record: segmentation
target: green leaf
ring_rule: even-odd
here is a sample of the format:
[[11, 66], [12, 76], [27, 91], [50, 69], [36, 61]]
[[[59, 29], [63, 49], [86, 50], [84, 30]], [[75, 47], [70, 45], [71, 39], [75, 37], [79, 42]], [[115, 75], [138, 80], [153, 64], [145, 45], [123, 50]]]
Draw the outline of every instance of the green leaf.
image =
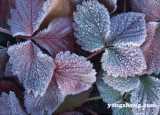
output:
[[[152, 76], [144, 75], [139, 77], [140, 81], [140, 85], [136, 89], [132, 91], [131, 96], [132, 94], [131, 99], [131, 103], [136, 104], [141, 104], [141, 106], [144, 106], [144, 104], [151, 104], [150, 106], [156, 105], [159, 106], [160, 104], [160, 81], [159, 79]], [[133, 111], [135, 115], [158, 115], [159, 107], [155, 108], [157, 107], [143, 107], [139, 108], [134, 108]]]

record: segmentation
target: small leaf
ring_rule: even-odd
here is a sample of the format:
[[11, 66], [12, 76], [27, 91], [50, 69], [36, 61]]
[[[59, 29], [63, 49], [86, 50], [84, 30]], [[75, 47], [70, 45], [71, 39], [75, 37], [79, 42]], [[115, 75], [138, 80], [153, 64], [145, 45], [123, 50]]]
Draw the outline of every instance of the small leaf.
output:
[[47, 49], [50, 54], [54, 57], [55, 57], [55, 55], [61, 51], [64, 51], [69, 50], [73, 51], [75, 43], [74, 35], [72, 34], [73, 32], [72, 23], [72, 19], [68, 17], [59, 17], [61, 18], [57, 18], [53, 20], [52, 20], [47, 29], [44, 30], [40, 32], [34, 37], [31, 39], [33, 39], [39, 44], [46, 49]]
[[155, 78], [151, 76], [141, 76], [139, 77], [140, 81], [140, 85], [136, 89], [132, 91], [131, 96], [132, 94], [131, 99], [131, 103], [136, 104], [142, 104], [140, 105], [144, 106], [144, 104], [153, 104], [157, 105], [157, 109], [156, 107], [148, 107], [134, 108], [133, 111], [135, 115], [158, 115], [159, 107], [158, 107], [160, 104], [160, 80], [157, 78]]
[[[0, 51], [0, 77], [3, 77], [5, 70], [6, 65], [8, 61], [9, 57], [7, 53], [7, 48], [1, 48]], [[0, 45], [0, 47], [1, 47], [1, 46]]]
[[12, 67], [13, 65], [12, 64], [8, 62], [6, 65], [4, 76], [7, 77], [15, 77], [15, 76], [12, 71]]
[[27, 110], [28, 113], [32, 115], [44, 115], [45, 112], [47, 115], [51, 115], [53, 111], [55, 111], [58, 107], [64, 100], [65, 99], [65, 95], [64, 95], [56, 82], [56, 80], [53, 76], [52, 79], [44, 95], [42, 96], [38, 95], [36, 98], [35, 96], [32, 92], [28, 94], [29, 93], [26, 93], [24, 98], [25, 100], [25, 106]]
[[142, 48], [143, 52], [145, 56], [147, 67], [147, 68], [144, 72], [144, 73], [149, 74], [156, 73], [154, 74], [159, 74], [160, 72], [160, 57], [159, 59], [160, 51], [159, 53], [160, 47], [160, 23], [156, 22], [149, 22], [147, 25], [147, 34], [146, 41], [143, 43]]
[[12, 67], [12, 72], [16, 75], [17, 75], [20, 82], [22, 82], [25, 88], [25, 89], [28, 93], [32, 90], [36, 97], [38, 94], [43, 95], [45, 92], [47, 88], [52, 77], [54, 68], [53, 59], [47, 55], [42, 53], [39, 48], [35, 45], [29, 40], [20, 44], [14, 45], [10, 47], [9, 46], [8, 53], [10, 57], [9, 62], [14, 65]]
[[92, 52], [99, 50], [105, 46], [105, 44], [106, 40], [110, 33], [110, 17], [108, 11], [102, 4], [98, 3], [98, 1], [86, 1], [88, 2], [83, 2], [82, 5], [77, 5], [77, 12], [74, 13], [74, 19], [75, 23], [73, 24], [75, 31], [75, 35], [77, 39], [77, 43], [81, 45], [84, 50]]
[[116, 3], [117, 5], [117, 0], [97, 0], [104, 5], [105, 5], [105, 7], [110, 11], [108, 12], [112, 13], [116, 10], [117, 6]]
[[61, 52], [57, 54], [54, 62], [55, 62], [56, 67], [54, 72], [54, 76], [52, 77], [55, 77], [57, 82], [59, 86], [59, 88], [61, 88], [66, 95], [75, 94], [77, 94], [90, 88], [95, 81], [96, 81], [96, 76], [95, 78], [96, 73], [94, 69], [93, 70], [93, 65], [88, 61], [87, 61], [85, 57], [79, 56], [75, 54], [72, 54], [68, 51], [64, 52]]
[[11, 19], [9, 19], [8, 24], [9, 24], [11, 28], [12, 36], [14, 37], [18, 35], [26, 36], [30, 36], [33, 35], [34, 32], [39, 29], [39, 27], [42, 22], [47, 14], [46, 14], [49, 6], [49, 2], [48, 1], [44, 2], [44, 0], [16, 0], [16, 9], [12, 9], [11, 12]]
[[82, 113], [75, 111], [71, 111], [73, 112], [67, 112], [61, 113], [58, 115], [84, 115]]
[[78, 107], [84, 103], [89, 96], [90, 93], [92, 88], [91, 88], [88, 90], [75, 95], [68, 95], [65, 99], [63, 103], [61, 103], [61, 104], [58, 108], [54, 113], [55, 114], [61, 113], [62, 112], [71, 111], [75, 109], [77, 107]]
[[110, 87], [114, 87], [112, 88], [121, 92], [128, 92], [138, 87], [138, 86], [140, 82], [138, 77], [127, 77], [129, 78], [118, 77], [116, 78], [112, 76], [108, 76], [105, 72], [104, 77], [103, 79], [105, 83], [107, 83]]
[[18, 99], [16, 97], [14, 93], [15, 92], [10, 92], [10, 94], [9, 95], [5, 93], [2, 93], [0, 99], [0, 114], [3, 115], [27, 115], [21, 107], [21, 106]]
[[151, 0], [153, 1], [147, 0], [131, 0], [131, 2], [132, 10], [135, 11], [144, 13], [146, 16], [147, 21], [156, 21], [160, 20], [160, 12], [159, 14], [160, 10], [160, 6], [159, 8], [160, 2], [159, 0]]
[[145, 40], [146, 34], [146, 26], [144, 18], [144, 15], [142, 14], [130, 12], [131, 13], [124, 13], [116, 16], [111, 19], [111, 37], [108, 39], [107, 44], [108, 47], [110, 47], [106, 49], [104, 55], [103, 53], [101, 61], [102, 63], [102, 68], [107, 72], [108, 76], [118, 77], [119, 76], [123, 77], [132, 76], [134, 77], [137, 74], [141, 74], [144, 69], [146, 69], [146, 64], [144, 56], [140, 48], [140, 47]]

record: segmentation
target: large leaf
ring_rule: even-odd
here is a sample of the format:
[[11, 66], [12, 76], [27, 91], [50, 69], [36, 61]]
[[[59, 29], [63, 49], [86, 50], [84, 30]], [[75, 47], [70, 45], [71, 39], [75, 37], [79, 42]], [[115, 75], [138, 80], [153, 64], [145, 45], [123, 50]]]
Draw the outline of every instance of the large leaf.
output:
[[[124, 108], [120, 107], [124, 104], [124, 105], [128, 102], [126, 102], [122, 99], [125, 99], [125, 96], [124, 98], [122, 93], [118, 91], [113, 89], [113, 88], [109, 86], [105, 83], [104, 84], [103, 77], [104, 77], [103, 74], [104, 74], [103, 71], [100, 71], [97, 77], [97, 82], [96, 80], [97, 87], [104, 102], [108, 103], [109, 107], [111, 106], [113, 111], [113, 115], [133, 115], [132, 110], [131, 108], [127, 107], [122, 107]], [[119, 108], [117, 107], [112, 106], [115, 105], [119, 105]]]
[[117, 0], [97, 0], [101, 3], [104, 4], [107, 9], [108, 9], [110, 13], [113, 13], [116, 9], [117, 7], [116, 3], [117, 5]]
[[91, 87], [89, 90], [85, 91], [75, 95], [70, 95], [66, 96], [66, 97], [64, 101], [58, 108], [54, 113], [54, 114], [63, 113], [61, 112], [71, 111], [75, 109], [77, 107], [81, 106], [86, 100], [89, 96], [90, 93], [92, 89]]
[[16, 97], [14, 93], [12, 92], [11, 91], [9, 95], [5, 93], [2, 93], [0, 99], [0, 114], [3, 115], [27, 115], [21, 107], [21, 106], [18, 99]]
[[147, 15], [146, 16], [147, 21], [155, 21], [160, 20], [160, 9], [159, 4], [160, 6], [160, 0], [151, 0], [153, 1], [149, 0], [131, 0], [131, 2], [132, 10], [135, 11], [141, 12]]
[[38, 30], [40, 25], [44, 19], [47, 14], [48, 6], [49, 8], [49, 3], [48, 1], [44, 2], [46, 0], [15, 0], [16, 4], [16, 9], [12, 9], [11, 12], [11, 19], [9, 19], [8, 24], [10, 25], [12, 34], [14, 37], [18, 35], [26, 36], [30, 36], [37, 30]]
[[44, 30], [40, 32], [34, 37], [31, 39], [33, 39], [39, 44], [46, 49], [47, 49], [50, 54], [54, 57], [55, 57], [55, 55], [61, 51], [72, 50], [74, 49], [75, 39], [73, 33], [72, 23], [72, 19], [68, 17], [59, 17], [61, 18], [57, 18], [53, 20], [52, 20], [47, 29]]
[[104, 77], [103, 79], [105, 83], [107, 83], [110, 87], [114, 87], [112, 88], [121, 92], [128, 92], [138, 87], [138, 86], [140, 82], [138, 77], [127, 77], [129, 78], [118, 77], [116, 78], [112, 76], [108, 76], [105, 72]]
[[20, 82], [22, 82], [25, 88], [25, 89], [28, 93], [32, 90], [36, 97], [38, 94], [43, 95], [45, 92], [53, 75], [54, 66], [53, 59], [47, 55], [42, 53], [39, 48], [35, 45], [29, 40], [20, 44], [14, 45], [10, 47], [9, 46], [8, 53], [10, 57], [9, 62], [14, 65], [12, 67], [12, 72], [16, 75], [17, 75]]
[[159, 74], [160, 72], [160, 57], [159, 59], [160, 51], [159, 53], [160, 47], [160, 23], [156, 22], [149, 22], [147, 25], [147, 35], [146, 40], [142, 46], [142, 49], [146, 59], [147, 68], [144, 72], [144, 73], [149, 74], [156, 73], [154, 74]]
[[44, 115], [44, 113], [47, 113], [47, 115], [51, 115], [53, 111], [57, 109], [60, 104], [64, 101], [65, 97], [65, 95], [64, 95], [56, 82], [56, 79], [53, 77], [44, 95], [42, 96], [38, 95], [40, 96], [35, 97], [33, 93], [26, 93], [24, 99], [25, 97], [25, 106], [27, 110], [28, 113], [32, 115]]
[[11, 18], [10, 17], [10, 9], [14, 8], [15, 7], [15, 3], [13, 2], [16, 0], [0, 0], [1, 7], [0, 8], [0, 27], [7, 29], [9, 29], [9, 27], [7, 23], [7, 19]]
[[116, 16], [111, 19], [111, 37], [108, 39], [107, 43], [109, 48], [106, 49], [104, 54], [103, 55], [101, 60], [102, 64], [102, 68], [106, 71], [109, 76], [118, 77], [118, 76], [125, 77], [130, 76], [134, 76], [137, 74], [141, 74], [144, 69], [146, 69], [146, 64], [144, 56], [140, 48], [140, 47], [145, 40], [146, 34], [146, 26], [144, 18], [144, 15], [139, 13], [129, 12], [131, 13], [124, 13]]
[[81, 45], [84, 50], [92, 52], [99, 50], [105, 46], [105, 43], [108, 36], [110, 32], [110, 17], [107, 9], [101, 4], [97, 1], [86, 1], [88, 2], [83, 2], [82, 5], [77, 5], [77, 12], [74, 13], [74, 20], [75, 22], [73, 26], [74, 26], [75, 31], [75, 35], [77, 38], [77, 43]]
[[0, 46], [0, 77], [3, 77], [5, 70], [6, 65], [8, 61], [9, 57], [7, 53], [7, 48], [4, 48]]
[[87, 61], [85, 57], [79, 56], [75, 54], [72, 54], [68, 51], [64, 52], [61, 52], [57, 54], [54, 62], [55, 62], [56, 67], [54, 72], [54, 76], [52, 77], [55, 77], [59, 86], [59, 88], [63, 90], [63, 91], [66, 95], [73, 94], [77, 94], [90, 88], [95, 81], [96, 81], [96, 76], [95, 78], [96, 73], [94, 69], [93, 70], [93, 65], [88, 61]]
[[[131, 103], [136, 104], [141, 104], [142, 108], [134, 108], [133, 111], [135, 115], [158, 115], [159, 108], [158, 106], [160, 106], [160, 80], [157, 78], [155, 78], [151, 76], [140, 76], [139, 79], [140, 79], [140, 83], [139, 87], [134, 90], [133, 91], [131, 95], [132, 95], [131, 98]], [[144, 106], [146, 105], [144, 104], [150, 104], [150, 106], [154, 104], [155, 105], [157, 105], [157, 108], [155, 107], [142, 107]]]

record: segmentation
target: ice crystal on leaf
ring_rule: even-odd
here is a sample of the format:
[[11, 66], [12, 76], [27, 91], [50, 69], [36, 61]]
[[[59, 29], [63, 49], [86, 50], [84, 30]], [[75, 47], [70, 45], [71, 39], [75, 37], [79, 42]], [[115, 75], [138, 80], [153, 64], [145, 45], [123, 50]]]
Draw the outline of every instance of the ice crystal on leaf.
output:
[[77, 12], [74, 13], [74, 19], [75, 23], [73, 24], [74, 26], [75, 32], [76, 30], [75, 35], [77, 38], [77, 43], [81, 45], [84, 50], [92, 52], [99, 50], [105, 46], [105, 43], [108, 36], [110, 32], [110, 17], [107, 9], [101, 4], [100, 4], [96, 1], [91, 1], [89, 2], [83, 2], [82, 5], [78, 5], [77, 8]]
[[45, 93], [46, 89], [47, 88], [52, 77], [54, 68], [53, 59], [47, 55], [42, 53], [38, 47], [33, 43], [29, 40], [27, 41], [17, 45], [10, 46], [8, 50], [8, 53], [10, 56], [9, 62], [13, 64], [12, 71], [14, 74], [18, 76], [20, 82], [22, 82], [25, 88], [28, 93], [31, 91], [37, 96], [38, 94], [42, 95]]
[[159, 14], [160, 10], [160, 6], [159, 8], [160, 4], [160, 0], [131, 0], [131, 4], [133, 12], [134, 11], [141, 12], [147, 15], [146, 16], [147, 21], [156, 21], [160, 20], [160, 12]]
[[158, 75], [160, 72], [160, 56], [159, 58], [160, 52], [160, 23], [158, 22], [149, 22], [147, 25], [147, 34], [146, 41], [143, 43], [142, 48], [144, 54], [146, 59], [147, 69], [143, 72], [146, 74], [150, 74], [154, 73]]
[[71, 50], [75, 49], [73, 48], [75, 41], [75, 40], [71, 38], [74, 38], [72, 32], [73, 32], [72, 25], [72, 19], [68, 17], [61, 17], [59, 18], [53, 19], [50, 23], [47, 29], [44, 30], [40, 32], [35, 36], [31, 39], [33, 39], [39, 44], [46, 49], [47, 49], [47, 50], [52, 56], [53, 57], [59, 52], [63, 50], [63, 51], [67, 50]]
[[[132, 94], [131, 99], [131, 103], [136, 104], [141, 104], [141, 106], [144, 106], [146, 104], [150, 104], [150, 106], [152, 105], [152, 107], [144, 107], [138, 108], [133, 108], [134, 115], [158, 115], [159, 108], [160, 104], [160, 80], [157, 78], [155, 78], [152, 76], [143, 75], [145, 76], [140, 76], [139, 79], [140, 79], [140, 83], [138, 87], [137, 89], [136, 87], [136, 89], [132, 91], [131, 96]], [[154, 103], [154, 107], [153, 105]]]
[[5, 93], [2, 93], [0, 99], [0, 115], [27, 115], [21, 107], [21, 106], [18, 99], [16, 97], [14, 93], [12, 92], [11, 91], [9, 95]]

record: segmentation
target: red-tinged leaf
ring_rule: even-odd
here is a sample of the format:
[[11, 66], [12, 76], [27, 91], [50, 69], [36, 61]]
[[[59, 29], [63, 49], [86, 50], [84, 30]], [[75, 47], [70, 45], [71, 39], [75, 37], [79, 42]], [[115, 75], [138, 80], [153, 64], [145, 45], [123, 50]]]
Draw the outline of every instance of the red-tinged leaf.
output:
[[2, 93], [0, 99], [0, 114], [3, 115], [27, 115], [27, 114], [22, 108], [20, 104], [18, 99], [16, 97], [14, 93], [15, 92], [10, 92], [10, 94], [9, 95], [5, 93]]
[[118, 77], [118, 76], [122, 77], [126, 77], [131, 76], [133, 77], [138, 74], [138, 75], [143, 73], [142, 72], [145, 68], [146, 70], [146, 64], [144, 56], [140, 47], [143, 43], [145, 41], [146, 33], [146, 24], [144, 19], [144, 15], [139, 13], [130, 12], [128, 13], [124, 13], [116, 16], [111, 19], [111, 36], [109, 40], [108, 38], [107, 45], [110, 48], [106, 48], [105, 52], [102, 57], [101, 61], [103, 70], [107, 72], [108, 76]]
[[51, 115], [55, 109], [57, 109], [59, 105], [63, 102], [65, 98], [65, 94], [63, 94], [60, 88], [59, 89], [57, 82], [56, 84], [56, 79], [53, 77], [44, 95], [42, 96], [38, 95], [40, 96], [35, 97], [33, 93], [29, 93], [29, 94], [26, 93], [24, 98], [25, 100], [25, 106], [27, 110], [28, 113], [32, 115], [44, 115], [45, 112], [47, 115]]
[[142, 46], [142, 49], [145, 56], [147, 67], [147, 68], [144, 72], [144, 73], [149, 74], [153, 73], [158, 74], [160, 73], [160, 57], [159, 59], [160, 53], [160, 23], [156, 22], [149, 22], [147, 25], [147, 35], [146, 40]]
[[116, 10], [117, 6], [116, 3], [117, 5], [117, 0], [97, 0], [104, 5], [105, 5], [105, 6], [108, 10], [111, 14], [112, 13]]
[[58, 108], [54, 113], [54, 114], [63, 113], [61, 112], [71, 111], [75, 109], [77, 107], [81, 106], [86, 100], [89, 96], [89, 95], [92, 90], [92, 88], [91, 88], [88, 90], [75, 95], [68, 95], [65, 99], [63, 103], [61, 103], [61, 104]]
[[[6, 29], [9, 29], [9, 27], [7, 23], [7, 19], [11, 18], [10, 17], [10, 9], [14, 8], [15, 6], [14, 0], [0, 0], [0, 27], [2, 27]], [[1, 32], [1, 28], [0, 30]]]
[[42, 53], [39, 48], [35, 45], [29, 40], [28, 41], [9, 47], [8, 52], [8, 53], [10, 56], [9, 62], [14, 65], [12, 67], [12, 72], [16, 75], [17, 75], [20, 82], [22, 82], [25, 88], [25, 89], [28, 93], [32, 90], [36, 97], [38, 94], [43, 95], [45, 92], [53, 75], [54, 66], [53, 61], [53, 59], [47, 55]]
[[84, 114], [76, 111], [71, 111], [73, 112], [67, 112], [61, 113], [58, 115], [82, 115]]
[[8, 61], [9, 57], [7, 53], [7, 48], [4, 48], [0, 49], [0, 77], [3, 77], [5, 70], [6, 65]]
[[14, 36], [14, 37], [18, 35], [26, 36], [30, 36], [37, 30], [38, 30], [40, 25], [44, 19], [46, 15], [48, 6], [49, 6], [49, 2], [48, 1], [44, 2], [46, 0], [16, 0], [16, 9], [12, 9], [11, 12], [11, 18], [8, 22], [11, 28], [12, 36]]
[[6, 93], [10, 93], [8, 92], [12, 91], [16, 93], [16, 95], [20, 95], [23, 93], [21, 93], [19, 88], [14, 84], [9, 81], [7, 81], [0, 79], [0, 93], [5, 92]]
[[156, 21], [160, 19], [160, 6], [159, 8], [160, 4], [160, 0], [131, 0], [131, 4], [133, 12], [134, 11], [141, 12], [147, 15], [146, 16], [147, 21]]
[[69, 50], [73, 51], [74, 47], [75, 41], [73, 33], [72, 23], [72, 19], [68, 17], [60, 17], [55, 19], [49, 24], [48, 28], [40, 32], [34, 37], [31, 39], [33, 39], [40, 45], [44, 48], [47, 49], [50, 54], [54, 57], [55, 57], [55, 55], [61, 51], [64, 51]]
[[56, 55], [55, 62], [56, 67], [54, 72], [54, 76], [52, 77], [55, 77], [60, 89], [67, 95], [73, 94], [77, 94], [90, 88], [95, 81], [96, 81], [96, 76], [95, 78], [96, 73], [94, 69], [93, 70], [93, 65], [88, 61], [84, 57], [76, 55], [77, 54], [72, 54], [68, 51], [64, 52], [61, 52]]

